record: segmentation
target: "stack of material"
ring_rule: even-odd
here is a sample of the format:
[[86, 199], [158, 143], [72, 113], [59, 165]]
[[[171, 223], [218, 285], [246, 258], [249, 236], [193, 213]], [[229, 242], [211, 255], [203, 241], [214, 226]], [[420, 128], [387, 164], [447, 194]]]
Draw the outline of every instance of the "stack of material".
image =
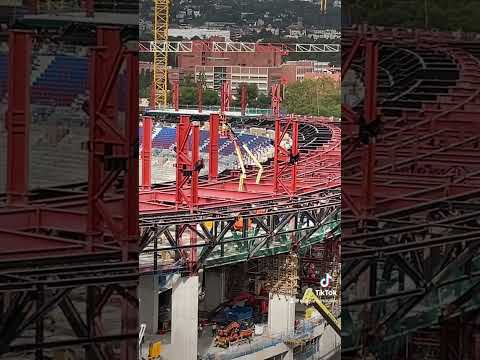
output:
[[298, 257], [294, 253], [289, 255], [280, 255], [266, 261], [266, 286], [269, 292], [277, 294], [295, 296], [297, 293], [299, 276], [298, 278]]

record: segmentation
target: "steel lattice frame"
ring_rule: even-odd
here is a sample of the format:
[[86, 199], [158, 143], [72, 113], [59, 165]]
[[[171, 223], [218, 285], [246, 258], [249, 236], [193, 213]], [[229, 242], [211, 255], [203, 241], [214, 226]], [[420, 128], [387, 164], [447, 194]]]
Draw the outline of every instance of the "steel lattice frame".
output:
[[[9, 129], [17, 134], [8, 133], [9, 159], [12, 151], [24, 161], [17, 164], [25, 169], [8, 166], [9, 178], [16, 178], [23, 187], [20, 192], [10, 181], [7, 190], [8, 205], [0, 208], [0, 232], [2, 236], [0, 255], [0, 355], [13, 354], [24, 356], [30, 352], [35, 359], [45, 359], [47, 349], [59, 349], [83, 348], [87, 359], [136, 359], [138, 336], [136, 287], [138, 282], [138, 156], [136, 152], [138, 119], [138, 56], [120, 43], [120, 29], [100, 28], [98, 32], [98, 47], [93, 49], [90, 58], [90, 142], [89, 175], [96, 174], [88, 184], [88, 193], [84, 185], [51, 189], [29, 193], [23, 176], [27, 176], [28, 158], [21, 155], [27, 152], [24, 139], [28, 139], [29, 103], [23, 100], [28, 99], [31, 34], [12, 31], [10, 47], [11, 57], [9, 67], [15, 66], [19, 71], [10, 72], [9, 83], [10, 94], [16, 94], [8, 104]], [[116, 120], [117, 115], [110, 106], [115, 105], [116, 83], [122, 64], [125, 64], [129, 92], [125, 122], [120, 126]], [[46, 339], [46, 318], [54, 312], [63, 314], [70, 335]], [[115, 329], [106, 329], [104, 309], [114, 302], [119, 304], [119, 326]], [[22, 58], [25, 64], [23, 68], [17, 67]]]
[[[303, 124], [329, 128], [332, 136], [328, 144], [318, 147], [300, 147], [300, 160], [296, 163], [297, 171], [296, 191], [292, 193], [281, 188], [274, 192], [274, 168], [267, 168], [260, 184], [255, 183], [256, 171], [248, 171], [244, 192], [238, 190], [238, 177], [234, 174], [219, 178], [213, 177], [209, 180], [201, 180], [198, 186], [198, 202], [193, 212], [191, 206], [172, 207], [170, 199], [174, 198], [175, 186], [149, 191], [142, 191], [140, 195], [140, 204], [142, 239], [141, 251], [146, 263], [141, 265], [141, 272], [196, 271], [205, 266], [209, 267], [244, 261], [253, 258], [294, 251], [305, 253], [313, 243], [322, 242], [327, 234], [339, 234], [340, 176], [340, 130], [338, 125], [325, 118], [291, 117], [279, 120], [285, 126], [293, 121]], [[173, 268], [159, 264], [159, 255], [164, 252], [175, 253], [176, 264]], [[191, 263], [193, 248], [197, 254], [194, 264]], [[214, 121], [218, 123], [218, 116], [214, 116]], [[241, 228], [235, 225], [241, 223]]]
[[[139, 42], [139, 52], [158, 53], [158, 54], [167, 53], [189, 53], [195, 51], [220, 52], [224, 53], [233, 52], [243, 52], [252, 53], [271, 52], [273, 51], [280, 52], [286, 55], [289, 53], [339, 53], [341, 49], [339, 44], [322, 44], [308, 43], [304, 44], [300, 43], [296, 44], [272, 43], [228, 42], [203, 41], [201, 40], [191, 41], [168, 41], [168, 39], [163, 39], [159, 36], [157, 41], [143, 41]], [[166, 12], [162, 6], [161, 11]]]
[[[342, 350], [348, 355], [368, 344], [371, 351], [387, 354], [397, 351], [393, 344], [417, 328], [438, 324], [461, 313], [478, 309], [479, 263], [479, 241], [480, 228], [478, 223], [480, 195], [480, 164], [478, 160], [478, 105], [474, 105], [480, 97], [480, 90], [473, 85], [480, 74], [480, 61], [461, 47], [468, 47], [468, 42], [461, 44], [448, 34], [436, 34], [388, 29], [383, 31], [343, 31], [344, 48], [348, 50], [344, 59], [342, 73], [355, 63], [356, 69], [364, 69], [365, 99], [356, 109], [343, 108], [343, 163], [344, 175], [342, 183], [342, 293], [345, 297], [342, 302], [343, 325], [352, 328], [352, 332], [344, 337]], [[375, 92], [377, 71], [383, 71], [389, 60], [387, 55], [380, 56], [377, 68], [372, 57], [372, 39], [380, 44], [380, 51], [398, 51], [405, 47], [410, 54], [416, 51], [447, 59], [456, 65], [452, 71], [458, 71], [458, 78], [447, 93], [438, 93], [434, 103], [424, 100], [421, 108], [395, 109], [384, 96], [381, 103]], [[361, 163], [362, 153], [370, 144], [375, 144], [372, 155], [375, 161]], [[368, 174], [374, 199], [366, 200], [362, 181]], [[369, 126], [367, 108], [381, 106], [382, 116], [370, 116], [376, 126]], [[413, 93], [422, 84], [414, 84], [410, 89], [404, 90], [403, 94]], [[424, 76], [428, 82], [428, 65], [418, 77]], [[466, 125], [477, 132], [468, 133], [463, 130]], [[433, 67], [432, 73], [442, 71]]]
[[[168, 58], [169, 48], [167, 47], [159, 48], [155, 47], [153, 53], [154, 60], [153, 61], [153, 76], [154, 100], [153, 107], [162, 106], [166, 106], [168, 99]], [[154, 39], [153, 43], [155, 44], [168, 41], [168, 35], [170, 11], [170, 0], [154, 0], [154, 22], [153, 27]]]

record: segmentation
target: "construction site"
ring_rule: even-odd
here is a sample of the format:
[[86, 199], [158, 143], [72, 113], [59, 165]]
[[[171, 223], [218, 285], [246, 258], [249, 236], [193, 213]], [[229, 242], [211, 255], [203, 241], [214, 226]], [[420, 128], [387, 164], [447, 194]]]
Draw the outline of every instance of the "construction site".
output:
[[478, 202], [479, 170], [478, 154], [480, 54], [478, 34], [440, 32], [403, 28], [388, 28], [363, 25], [342, 29], [342, 66], [343, 92], [350, 101], [342, 105], [342, 327], [349, 330], [342, 333], [342, 359], [480, 359], [478, 277], [479, 258], [478, 250], [479, 210]]
[[138, 17], [130, 1], [116, 2], [106, 0], [93, 2], [43, 1], [13, 1], [1, 7], [0, 88], [0, 145], [0, 190], [0, 359], [46, 359], [63, 360], [92, 359], [138, 359], [138, 302], [136, 294], [138, 283], [138, 141]]
[[[152, 53], [152, 62], [143, 66], [154, 70], [149, 100], [142, 102], [140, 133], [140, 283], [139, 287], [140, 359], [329, 359], [338, 358], [340, 350], [340, 127], [339, 118], [286, 114], [282, 108], [283, 85], [281, 76], [268, 76], [267, 59], [276, 70], [288, 53], [332, 53], [340, 50], [338, 45], [308, 44], [261, 44], [210, 40], [168, 41], [168, 1], [157, 0], [155, 4], [153, 41], [140, 43], [140, 53]], [[196, 106], [183, 106], [179, 77], [188, 71], [198, 80], [198, 66], [203, 71], [212, 69], [211, 89], [215, 89], [220, 99], [220, 106], [204, 106], [202, 95], [203, 87], [198, 83]], [[261, 109], [249, 107], [247, 84], [260, 82], [270, 99], [270, 106]], [[237, 70], [242, 76], [234, 74], [233, 69], [249, 63], [264, 67], [262, 72]], [[172, 57], [182, 66], [180, 70], [168, 62]], [[239, 107], [232, 106], [235, 96], [239, 96]]]

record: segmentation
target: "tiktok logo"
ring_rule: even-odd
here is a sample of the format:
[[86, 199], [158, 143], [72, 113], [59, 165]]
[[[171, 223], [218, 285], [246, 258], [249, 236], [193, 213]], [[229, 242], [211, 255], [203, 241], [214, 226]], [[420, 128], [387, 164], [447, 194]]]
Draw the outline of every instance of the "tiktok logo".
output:
[[329, 287], [331, 282], [333, 279], [331, 275], [327, 273], [324, 278], [321, 279], [320, 283], [321, 287], [325, 288]]

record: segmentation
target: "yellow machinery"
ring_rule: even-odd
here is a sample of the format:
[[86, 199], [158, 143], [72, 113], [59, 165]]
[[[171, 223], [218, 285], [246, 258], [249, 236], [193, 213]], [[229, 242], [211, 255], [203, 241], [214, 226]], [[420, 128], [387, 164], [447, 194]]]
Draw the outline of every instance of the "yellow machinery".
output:
[[[341, 327], [337, 320], [334, 316], [329, 310], [320, 300], [312, 289], [308, 288], [305, 292], [301, 302], [302, 303], [308, 306], [311, 305], [320, 313], [330, 326], [334, 329], [336, 333], [340, 335], [341, 331]], [[312, 315], [310, 310], [309, 316]]]
[[[224, 125], [223, 133], [227, 135], [230, 140], [234, 145], [236, 154], [240, 165], [241, 171], [239, 182], [239, 191], [244, 191], [244, 182], [247, 176], [242, 154], [241, 152], [240, 143], [241, 143], [231, 127], [227, 124]], [[242, 144], [242, 147], [250, 158], [252, 159], [255, 164], [259, 169], [256, 179], [256, 184], [260, 183], [263, 172], [263, 167], [258, 160], [247, 146], [246, 144]]]
[[151, 107], [166, 106], [168, 98], [168, 72], [167, 68], [168, 64], [168, 41], [169, 19], [169, 12], [170, 0], [154, 0], [154, 20], [153, 29], [154, 35], [153, 58], [153, 78], [154, 104], [150, 104]]
[[320, 10], [321, 14], [326, 14], [327, 10], [327, 0], [320, 0]]
[[247, 176], [246, 177], [246, 172], [240, 148], [236, 139], [233, 139], [234, 147], [235, 145], [235, 150], [239, 163], [241, 170], [241, 172], [239, 182], [239, 191], [244, 191], [244, 182]]
[[148, 356], [148, 360], [156, 360], [160, 358], [160, 354], [162, 349], [161, 342], [160, 341], [150, 344], [149, 349]]

